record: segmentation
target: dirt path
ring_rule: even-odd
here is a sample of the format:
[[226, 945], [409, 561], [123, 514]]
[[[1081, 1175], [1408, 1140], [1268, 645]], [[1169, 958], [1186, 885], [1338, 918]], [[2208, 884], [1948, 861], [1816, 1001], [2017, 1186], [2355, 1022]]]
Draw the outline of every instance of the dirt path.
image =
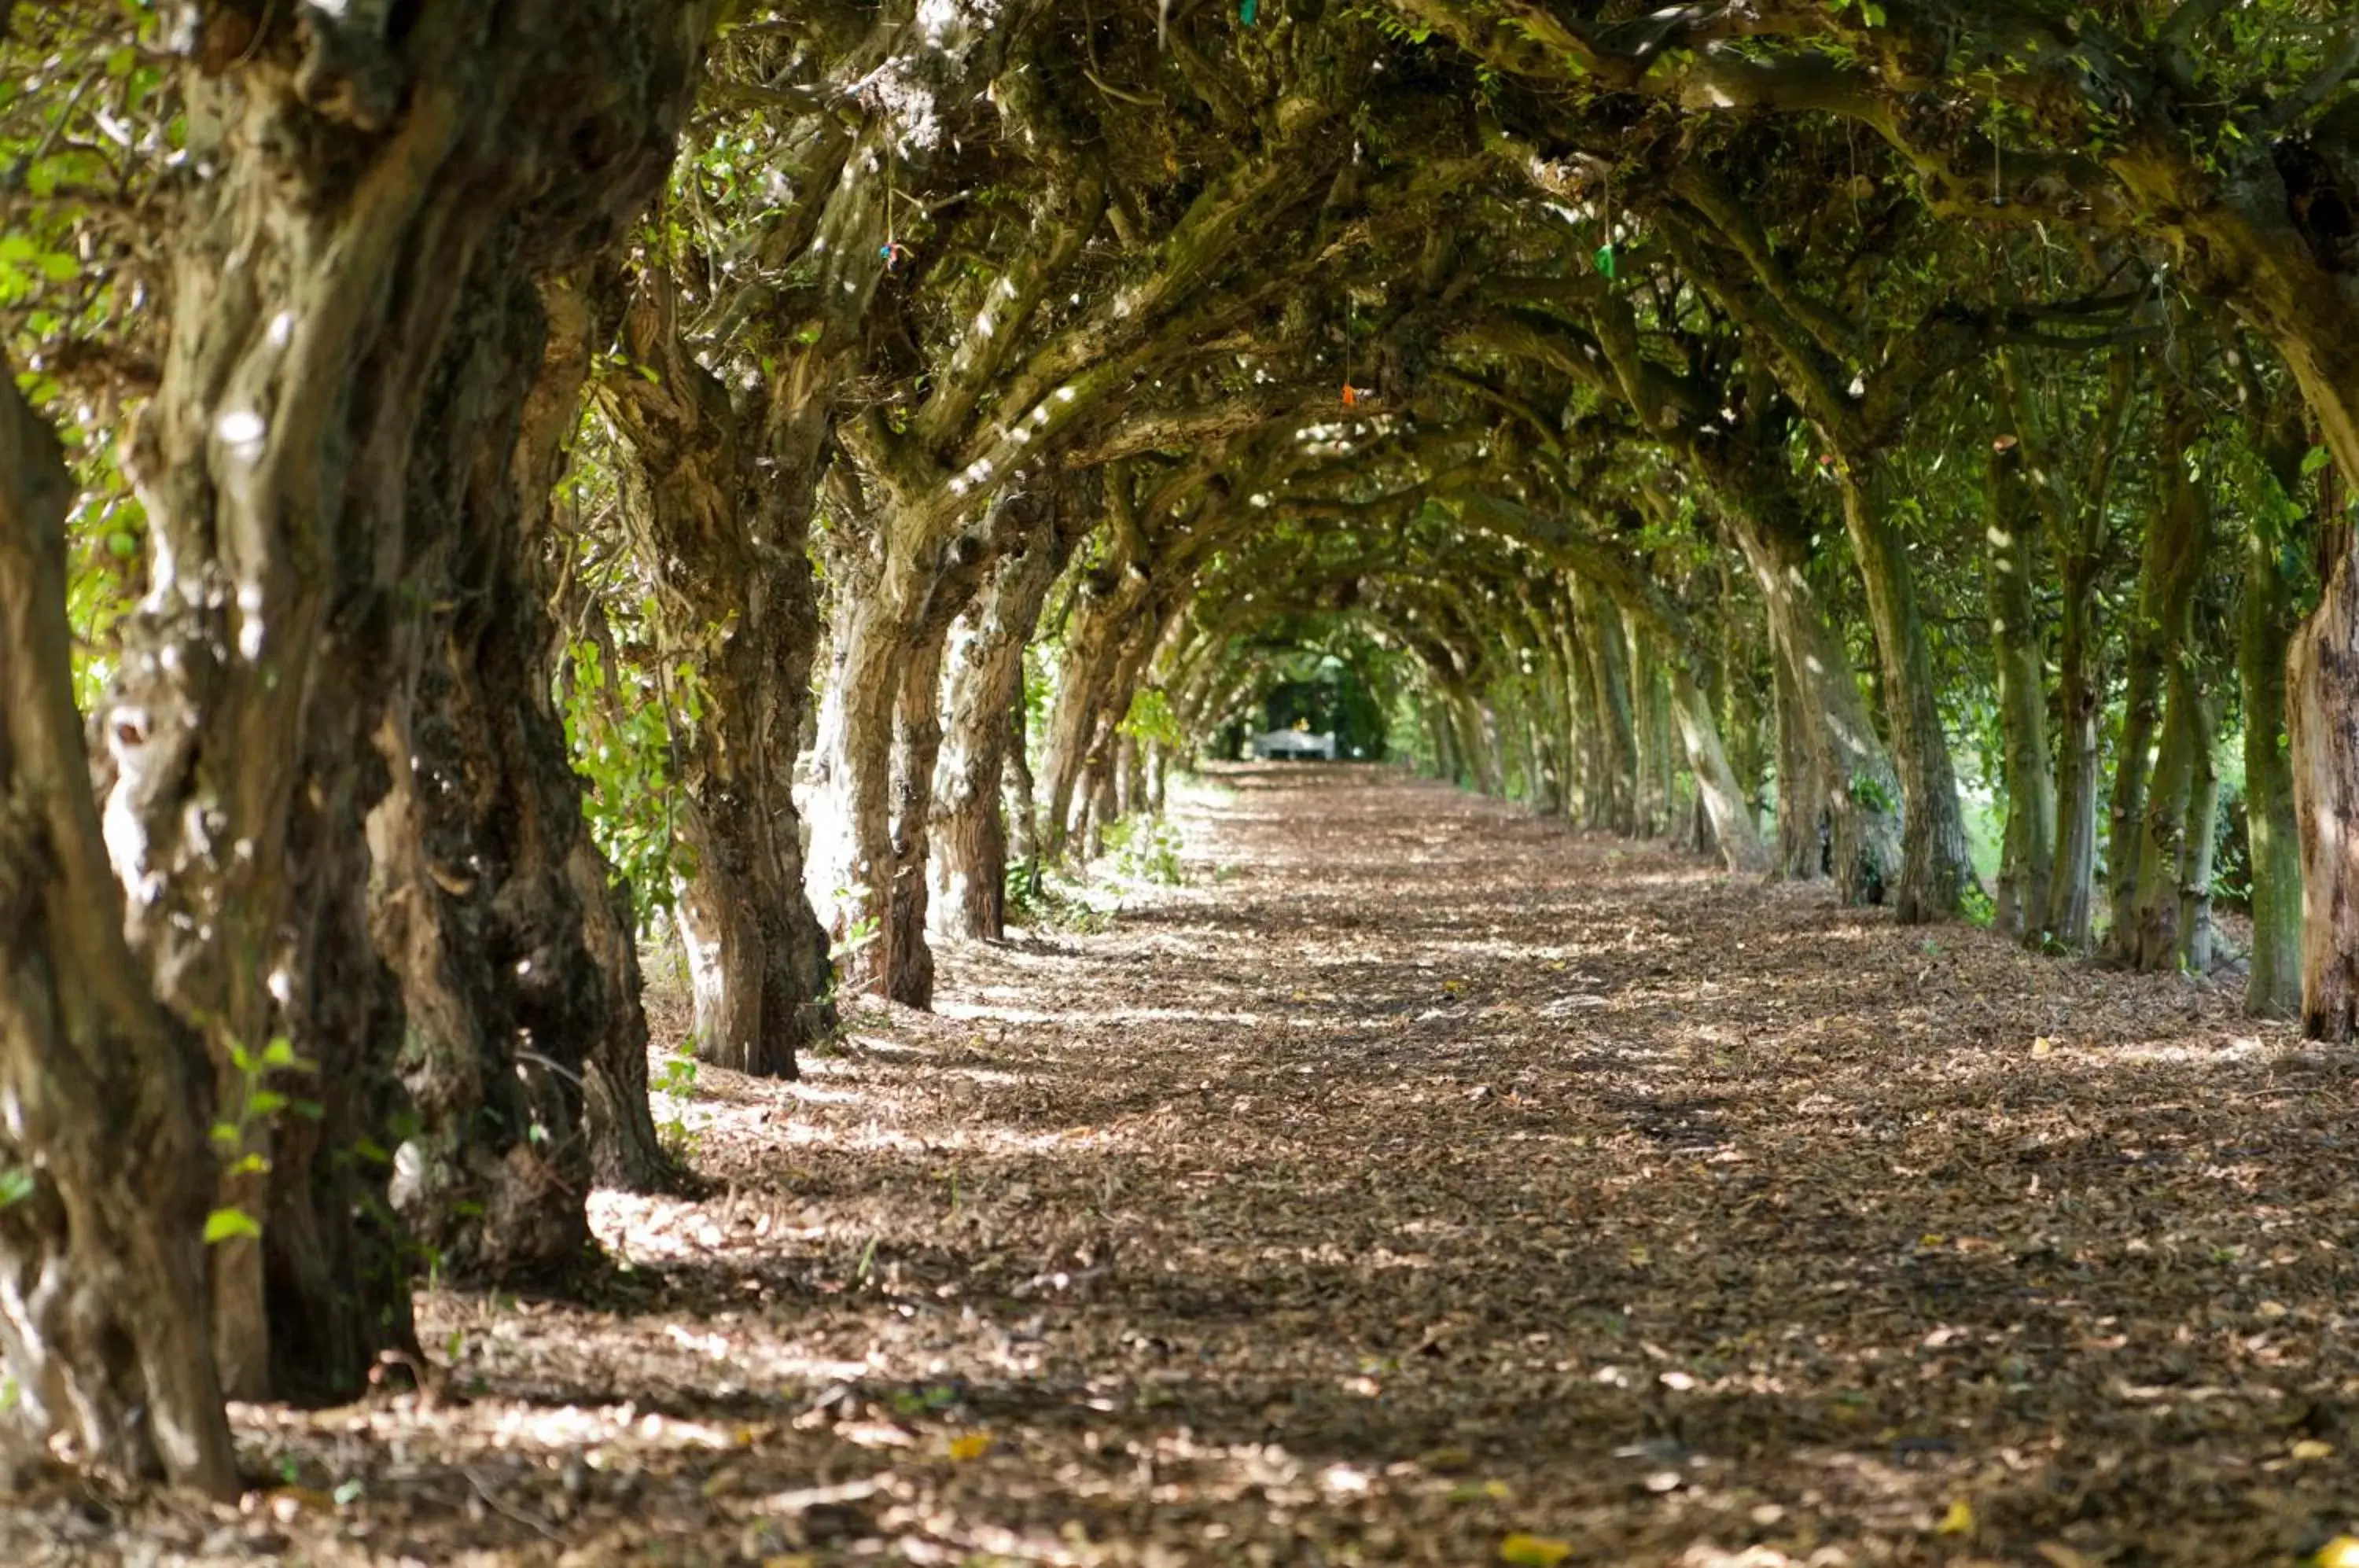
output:
[[429, 1294], [421, 1308], [450, 1391], [310, 1415], [242, 1411], [245, 1439], [292, 1483], [237, 1522], [143, 1515], [143, 1528], [221, 1554], [279, 1549], [305, 1561], [1287, 1564], [1539, 1563], [1570, 1542], [1569, 1563], [2285, 1563], [2359, 1523], [2359, 1362], [2353, 1062], [2237, 1018], [2233, 996], [2024, 957], [1973, 931], [1905, 931], [1801, 888], [1765, 888], [1373, 768], [1231, 769], [1183, 809], [1191, 884], [1146, 892], [1112, 931], [953, 953], [939, 1015], [862, 1016], [849, 1049], [790, 1086], [707, 1074], [690, 1113], [714, 1196], [691, 1204], [598, 1197], [600, 1235], [630, 1264], [600, 1308]]

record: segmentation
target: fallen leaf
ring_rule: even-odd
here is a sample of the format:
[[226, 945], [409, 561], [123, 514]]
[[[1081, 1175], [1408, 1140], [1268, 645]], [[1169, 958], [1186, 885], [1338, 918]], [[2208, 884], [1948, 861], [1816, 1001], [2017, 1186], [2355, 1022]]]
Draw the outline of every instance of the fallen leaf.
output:
[[1453, 1486], [1449, 1495], [1450, 1500], [1456, 1502], [1469, 1502], [1485, 1499], [1502, 1501], [1512, 1499], [1513, 1490], [1505, 1483], [1495, 1478], [1479, 1482], [1465, 1482]]
[[982, 1457], [990, 1451], [995, 1440], [990, 1433], [970, 1432], [951, 1439], [949, 1444], [949, 1457], [954, 1461], [972, 1461]]
[[1936, 1527], [1936, 1533], [1944, 1536], [1962, 1536], [1973, 1533], [1976, 1524], [1974, 1514], [1970, 1503], [1965, 1498], [1957, 1498], [1952, 1501], [1944, 1516]]
[[1506, 1536], [1501, 1543], [1498, 1555], [1502, 1562], [1523, 1568], [1553, 1568], [1571, 1554], [1571, 1547], [1568, 1541], [1517, 1532]]

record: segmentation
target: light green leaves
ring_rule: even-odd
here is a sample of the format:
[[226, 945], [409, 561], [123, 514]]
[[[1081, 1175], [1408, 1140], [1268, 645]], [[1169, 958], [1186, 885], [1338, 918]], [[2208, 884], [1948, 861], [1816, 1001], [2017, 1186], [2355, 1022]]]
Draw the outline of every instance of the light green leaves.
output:
[[259, 1224], [250, 1215], [238, 1208], [217, 1208], [208, 1214], [201, 1236], [206, 1245], [212, 1245], [236, 1238], [259, 1238], [262, 1233]]

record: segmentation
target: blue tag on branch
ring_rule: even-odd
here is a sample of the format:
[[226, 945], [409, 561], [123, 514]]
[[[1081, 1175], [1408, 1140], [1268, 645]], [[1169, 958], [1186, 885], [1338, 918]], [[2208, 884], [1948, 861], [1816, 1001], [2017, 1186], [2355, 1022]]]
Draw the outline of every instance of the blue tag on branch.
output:
[[1255, 25], [1257, 19], [1259, 5], [1259, 0], [1241, 0], [1239, 16], [1242, 24], [1249, 27]]
[[1597, 271], [1610, 280], [1616, 277], [1616, 257], [1614, 245], [1609, 243], [1599, 247], [1594, 255], [1594, 264]]

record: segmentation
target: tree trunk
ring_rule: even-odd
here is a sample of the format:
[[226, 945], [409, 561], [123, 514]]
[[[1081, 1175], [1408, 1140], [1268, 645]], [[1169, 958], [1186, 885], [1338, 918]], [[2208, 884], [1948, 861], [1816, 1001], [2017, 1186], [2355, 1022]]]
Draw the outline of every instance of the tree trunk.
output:
[[[997, 558], [985, 588], [954, 629], [949, 660], [945, 735], [933, 789], [929, 877], [933, 886], [928, 918], [935, 933], [959, 939], [1001, 940], [1005, 933], [1005, 899], [1011, 837], [1021, 839], [1019, 859], [1032, 857], [1030, 783], [1024, 746], [1024, 653], [1049, 593], [1077, 539], [1085, 511], [1062, 495]], [[1021, 800], [1003, 815], [1002, 779], [1019, 775]]]
[[1767, 873], [1771, 863], [1743, 791], [1728, 764], [1710, 703], [1701, 686], [1676, 655], [1669, 660], [1670, 694], [1692, 775], [1697, 782], [1700, 803], [1723, 861], [1730, 871], [1753, 875]]
[[[585, 1197], [597, 1168], [648, 1182], [667, 1176], [645, 1105], [645, 1029], [634, 964], [615, 971], [613, 899], [588, 835], [552, 693], [555, 637], [548, 609], [549, 502], [589, 366], [588, 313], [562, 286], [541, 292], [491, 269], [471, 295], [434, 395], [448, 451], [419, 450], [417, 472], [466, 474], [461, 542], [412, 565], [409, 576], [431, 608], [404, 654], [409, 696], [390, 713], [377, 741], [392, 788], [369, 817], [372, 926], [379, 952], [400, 979], [407, 1024], [398, 1068], [421, 1125], [395, 1152], [393, 1206], [451, 1279], [549, 1280], [577, 1267], [590, 1244]], [[545, 299], [561, 320], [549, 332]]]
[[[2288, 712], [2302, 868], [2302, 1018], [2306, 1034], [2343, 1042], [2359, 1031], [2359, 835], [2352, 827], [2359, 819], [2359, 571], [2354, 571], [2351, 519], [2343, 507], [2322, 507], [2321, 603], [2294, 638], [2288, 665]], [[2336, 466], [2343, 475], [2359, 471], [2359, 453], [2336, 447]]]
[[1603, 762], [1608, 773], [1607, 810], [1603, 825], [1624, 837], [1639, 836], [1641, 779], [1625, 640], [1616, 608], [1600, 590], [1584, 582], [1578, 591], [1583, 647], [1588, 658], [1593, 702], [1604, 739]]
[[623, 330], [627, 354], [654, 376], [619, 375], [606, 387], [605, 403], [636, 460], [623, 473], [624, 514], [654, 595], [656, 656], [684, 690], [679, 740], [679, 833], [687, 855], [678, 905], [695, 1000], [695, 1052], [701, 1060], [742, 1073], [796, 1077], [796, 1050], [832, 1032], [827, 940], [805, 893], [800, 820], [792, 793], [793, 768], [820, 626], [808, 554], [809, 490], [782, 477], [778, 431], [766, 425], [766, 396], [746, 409], [689, 352], [679, 334], [676, 286], [659, 267], [645, 274]]
[[[2184, 451], [2199, 433], [2190, 418], [2167, 445], [2161, 478], [2163, 503], [2149, 540], [2147, 595], [2141, 593], [2141, 628], [2160, 674], [2163, 695], [2162, 725], [2135, 844], [2122, 843], [2124, 855], [2136, 855], [2136, 866], [2116, 914], [2128, 921], [2118, 931], [2117, 952], [2144, 970], [2176, 969], [2188, 942], [2180, 918], [2187, 868], [2200, 855], [2187, 835], [2198, 779], [2211, 775], [2211, 735], [2195, 640], [2195, 598], [2211, 545], [2210, 498], [2189, 473]], [[2212, 818], [2206, 816], [2201, 830], [2201, 859], [2209, 866]]]
[[1612, 779], [1607, 755], [1606, 727], [1600, 717], [1588, 648], [1579, 616], [1576, 582], [1568, 575], [1560, 578], [1554, 616], [1564, 685], [1563, 697], [1572, 733], [1575, 782], [1570, 813], [1579, 826], [1593, 829], [1602, 826], [1606, 819]]
[[[2201, 575], [2210, 511], [2187, 473], [2187, 448], [2200, 430], [2200, 417], [2189, 411], [2180, 393], [2157, 453], [2162, 498], [2147, 528], [2135, 617], [2125, 632], [2126, 691], [2110, 809], [2111, 835], [2107, 881], [2112, 923], [2107, 947], [2116, 958], [2134, 964], [2147, 962], [2147, 940], [2140, 931], [2141, 909], [2160, 909], [2141, 898], [2141, 884], [2158, 865], [2147, 844], [2148, 798], [2166, 692], [2182, 693], [2184, 671], [2178, 668], [2190, 633], [2194, 587]], [[2176, 798], [2163, 808], [2155, 834], [2175, 845], [2184, 801]], [[2175, 901], [2175, 876], [2167, 896]], [[2162, 740], [2175, 739], [2165, 727]]]
[[2053, 551], [2061, 593], [2058, 638], [2056, 816], [2046, 905], [2027, 912], [2026, 938], [2051, 951], [2085, 952], [2092, 942], [2104, 687], [2099, 676], [2098, 580], [2110, 524], [2112, 481], [2136, 398], [2138, 359], [2136, 349], [2123, 345], [2111, 357], [2106, 394], [2083, 430], [2049, 381], [2029, 375], [2024, 359], [2013, 350], [2002, 350], [1996, 360], [2018, 439], [2012, 452]]
[[2056, 837], [2056, 790], [2049, 762], [2042, 651], [2033, 588], [2038, 569], [2037, 515], [2025, 490], [2021, 442], [1992, 452], [1987, 476], [1986, 527], [1988, 588], [2002, 746], [2001, 780], [2007, 809], [1993, 924], [2003, 935], [2038, 946], [2043, 941]]
[[2178, 888], [2177, 964], [2183, 972], [2200, 976], [2210, 973], [2213, 933], [2212, 889], [2214, 872], [2221, 783], [2213, 756], [2219, 719], [2217, 701], [2207, 694], [2197, 698], [2192, 707], [2196, 729], [2188, 805], [2181, 834], [2182, 848]]
[[1773, 649], [1771, 660], [1773, 705], [1777, 736], [1778, 869], [1784, 877], [1810, 881], [1825, 874], [1821, 830], [1827, 791], [1817, 779], [1814, 757], [1795, 682], [1783, 652]]
[[1674, 765], [1669, 747], [1669, 701], [1654, 643], [1626, 611], [1617, 625], [1627, 651], [1636, 784], [1634, 812], [1635, 837], [1654, 838], [1672, 832], [1674, 825], [1672, 793]]
[[2115, 946], [2120, 954], [2137, 968], [2155, 972], [2176, 969], [2180, 948], [2179, 920], [2180, 869], [2187, 847], [2184, 836], [2201, 733], [2195, 715], [2196, 696], [2191, 678], [2173, 668], [2167, 679], [2168, 694], [2148, 780], [2144, 810], [2133, 841], [2124, 851], [2136, 856], [2135, 898], [2127, 910], [2129, 921]]
[[1462, 768], [1456, 750], [1454, 731], [1448, 706], [1438, 691], [1430, 685], [1419, 704], [1433, 755], [1433, 777], [1453, 784], [1462, 782]]
[[1459, 749], [1466, 766], [1471, 785], [1479, 794], [1497, 799], [1505, 790], [1501, 764], [1482, 702], [1473, 691], [1461, 685], [1454, 685], [1447, 691], [1459, 735]]
[[1846, 529], [1858, 561], [1883, 674], [1886, 715], [1901, 783], [1904, 806], [1901, 877], [1893, 898], [1900, 923], [1926, 923], [1955, 916], [1973, 879], [1948, 744], [1940, 715], [1931, 653], [1917, 600], [1915, 575], [1878, 474], [1860, 474], [1855, 458], [1840, 464]]
[[1007, 852], [1013, 864], [1023, 868], [1027, 894], [1036, 897], [1041, 892], [1043, 876], [1034, 773], [1029, 761], [1028, 712], [1019, 648], [1016, 688], [1007, 722], [1006, 756], [1000, 782], [1003, 815], [1007, 835]]
[[930, 1007], [934, 976], [933, 954], [926, 937], [929, 847], [932, 788], [942, 740], [942, 675], [950, 626], [973, 598], [991, 562], [1003, 516], [1030, 509], [1031, 498], [1019, 495], [999, 504], [982, 529], [955, 536], [940, 552], [909, 623], [894, 715], [890, 824], [893, 872], [884, 915], [886, 950], [886, 995], [913, 1007]]
[[2096, 857], [2103, 689], [2096, 671], [2096, 562], [2093, 552], [2075, 550], [2065, 554], [2060, 572], [2062, 591], [2058, 654], [2059, 795], [2055, 851], [2049, 866], [2049, 888], [2044, 920], [2046, 943], [2070, 953], [2086, 952], [2092, 943]]
[[1082, 583], [1062, 648], [1059, 680], [1046, 735], [1049, 785], [1043, 825], [1044, 850], [1051, 855], [1061, 854], [1071, 827], [1073, 813], [1085, 767], [1094, 745], [1119, 656], [1123, 631], [1145, 603], [1151, 580], [1134, 564], [1092, 573]]
[[807, 888], [832, 938], [840, 985], [848, 992], [883, 993], [888, 966], [884, 924], [894, 868], [890, 799], [894, 712], [900, 687], [900, 618], [905, 615], [915, 563], [878, 561], [847, 549], [831, 555], [828, 575], [836, 610], [831, 637], [832, 661], [819, 715]]
[[2245, 811], [2251, 865], [2253, 942], [2244, 1003], [2246, 1015], [2269, 1018], [2295, 1017], [2301, 1001], [2302, 904], [2302, 847], [2295, 813], [2295, 779], [2287, 736], [2287, 657], [2293, 624], [2291, 590], [2273, 536], [2256, 528], [2248, 530], [2237, 659], [2245, 732]]
[[195, 188], [174, 243], [172, 346], [132, 454], [155, 539], [154, 590], [124, 628], [125, 656], [105, 719], [118, 772], [106, 815], [116, 875], [135, 891], [128, 933], [168, 1007], [202, 1029], [224, 1082], [234, 1055], [282, 1037], [317, 1066], [317, 1114], [272, 1122], [261, 1243], [234, 1241], [215, 1252], [214, 1337], [232, 1391], [344, 1394], [357, 1389], [379, 1350], [408, 1342], [407, 1264], [383, 1222], [386, 1172], [350, 1151], [386, 1138], [395, 1111], [396, 996], [368, 932], [364, 816], [385, 787], [372, 744], [402, 668], [398, 638], [420, 607], [397, 573], [447, 544], [467, 474], [420, 473], [412, 455], [462, 446], [433, 425], [455, 415], [429, 398], [454, 313], [484, 256], [514, 278], [564, 266], [604, 244], [662, 178], [712, 7], [629, 0], [526, 0], [501, 7], [426, 0], [401, 8], [397, 38], [384, 6], [351, 16], [201, 6], [188, 90], [192, 157], [216, 171]]
[[171, 1480], [227, 1502], [241, 1489], [210, 1343], [203, 1236], [218, 1170], [205, 1145], [212, 1078], [200, 1040], [154, 999], [123, 939], [124, 899], [109, 871], [71, 686], [64, 520], [73, 491], [55, 437], [18, 394], [11, 366], [0, 359], [0, 1096], [10, 1111], [0, 1135], [0, 1181], [13, 1190], [0, 1204], [0, 1362], [16, 1390], [13, 1409], [0, 1412], [0, 1487], [18, 1464], [46, 1458], [51, 1439], [66, 1439], [81, 1462]]
[[1727, 519], [1761, 591], [1776, 651], [1783, 662], [1789, 716], [1803, 739], [1813, 794], [1803, 811], [1811, 865], [1817, 865], [1818, 822], [1825, 821], [1832, 870], [1845, 903], [1881, 903], [1897, 880], [1904, 858], [1899, 775], [1875, 728], [1843, 643], [1809, 585], [1807, 530], [1797, 518], [1769, 516], [1748, 507], [1733, 507]]

